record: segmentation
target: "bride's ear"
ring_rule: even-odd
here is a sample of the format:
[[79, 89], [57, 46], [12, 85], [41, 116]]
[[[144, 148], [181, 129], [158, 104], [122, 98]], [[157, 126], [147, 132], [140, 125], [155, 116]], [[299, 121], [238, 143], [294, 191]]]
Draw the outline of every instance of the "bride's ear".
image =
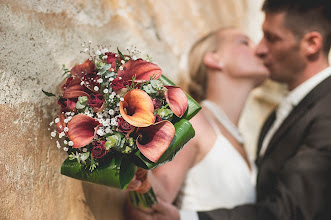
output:
[[220, 61], [219, 56], [215, 53], [213, 53], [209, 52], [211, 53], [206, 53], [203, 60], [204, 64], [208, 67], [214, 69], [222, 70], [224, 66], [222, 62]]

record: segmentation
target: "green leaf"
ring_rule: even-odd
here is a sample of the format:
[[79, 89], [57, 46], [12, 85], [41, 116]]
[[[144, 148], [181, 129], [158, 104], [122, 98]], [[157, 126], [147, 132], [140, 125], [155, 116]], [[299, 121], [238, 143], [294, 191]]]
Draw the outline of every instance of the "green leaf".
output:
[[181, 120], [177, 122], [174, 124], [175, 130], [175, 136], [167, 150], [165, 151], [159, 160], [155, 163], [154, 163], [150, 161], [139, 152], [141, 151], [137, 151], [136, 156], [141, 160], [139, 161], [144, 163], [142, 167], [141, 164], [136, 163], [136, 166], [137, 165], [145, 169], [151, 169], [156, 167], [164, 163], [171, 161], [179, 151], [190, 139], [194, 137], [195, 133], [194, 129], [189, 121], [185, 119], [181, 119]]
[[136, 167], [132, 160], [128, 157], [124, 157], [121, 164], [120, 171], [120, 183], [121, 189], [125, 189], [128, 185], [134, 176], [136, 172]]
[[72, 178], [85, 181], [94, 183], [113, 187], [117, 188], [121, 188], [121, 185], [125, 185], [120, 183], [120, 170], [119, 168], [121, 164], [123, 158], [111, 159], [109, 163], [98, 166], [98, 168], [91, 172], [81, 164], [80, 164], [75, 160], [70, 160], [67, 158], [63, 163], [61, 167], [61, 174], [65, 175]]
[[[66, 68], [64, 64], [62, 65], [62, 69], [64, 72], [62, 76], [65, 76], [67, 74], [67, 78], [70, 78], [68, 76], [71, 76], [70, 71], [70, 70]], [[69, 73], [69, 74], [68, 75], [68, 73]]]
[[83, 104], [79, 102], [76, 103], [76, 108], [79, 109], [84, 109], [86, 106], [86, 104]]
[[[182, 117], [183, 120], [183, 118], [189, 120], [194, 116], [201, 110], [201, 106], [189, 95], [186, 92], [186, 95], [188, 99], [188, 107], [186, 111]], [[160, 75], [162, 76], [158, 79], [165, 85], [175, 86], [175, 84], [173, 82], [163, 75]]]
[[120, 50], [117, 48], [118, 53], [123, 61], [124, 59], [125, 61], [125, 58]]
[[106, 73], [111, 67], [111, 64], [105, 64], [99, 72], [102, 74]]
[[111, 159], [109, 163], [101, 165], [99, 165], [96, 170], [95, 168], [92, 173], [88, 168], [81, 164], [76, 161], [78, 160], [69, 160], [69, 158], [64, 161], [61, 167], [61, 174], [65, 175], [72, 178], [85, 181], [117, 188], [121, 189], [125, 189], [128, 185], [132, 179], [135, 174], [136, 170], [136, 166], [133, 162], [129, 157], [118, 157], [118, 156]]
[[43, 90], [42, 91], [45, 95], [49, 97], [53, 96], [57, 96], [55, 94], [48, 92], [47, 92]]

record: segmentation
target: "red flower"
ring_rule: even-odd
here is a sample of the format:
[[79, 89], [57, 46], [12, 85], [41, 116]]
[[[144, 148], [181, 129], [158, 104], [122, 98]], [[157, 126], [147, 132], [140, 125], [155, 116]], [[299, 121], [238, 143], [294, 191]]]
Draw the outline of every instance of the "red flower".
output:
[[62, 90], [65, 90], [66, 88], [71, 82], [74, 78], [72, 76], [68, 78], [67, 77], [66, 83], [62, 85], [62, 88], [61, 86]]
[[64, 112], [75, 111], [76, 109], [76, 103], [78, 99], [76, 98], [65, 99], [61, 97], [58, 101], [58, 103], [61, 107], [61, 111]]
[[169, 104], [170, 109], [172, 110], [174, 114], [180, 118], [183, 116], [187, 109], [188, 105], [188, 101], [187, 97], [185, 93], [181, 88], [174, 86], [164, 86], [168, 89], [167, 90], [164, 95], [168, 104]]
[[91, 152], [92, 154], [93, 159], [98, 159], [104, 157], [108, 152], [108, 151], [104, 146], [106, 142], [107, 141], [97, 141], [93, 147]]
[[135, 76], [135, 82], [142, 82], [150, 80], [152, 78], [157, 79], [161, 77], [162, 71], [156, 64], [140, 59], [136, 59], [138, 60], [130, 60], [126, 62], [126, 63], [122, 65], [123, 69], [118, 71], [117, 74], [118, 77], [122, 77], [125, 81], [129, 81], [132, 80], [132, 77]]
[[91, 94], [90, 95], [88, 101], [87, 100], [88, 105], [94, 108], [101, 108], [102, 105], [105, 100], [103, 95], [99, 93], [93, 93]]
[[159, 115], [155, 115], [155, 122], [153, 123], [157, 123], [163, 120]]
[[111, 83], [110, 85], [115, 92], [121, 89], [126, 87], [128, 84], [128, 82], [123, 80], [123, 79], [120, 80], [119, 78], [115, 78]]
[[[57, 131], [59, 133], [64, 132], [64, 128], [66, 127], [66, 123], [64, 123], [65, 117], [65, 116], [62, 112], [61, 110], [58, 116], [59, 120], [60, 121], [56, 123]], [[67, 136], [67, 132], [65, 132], [66, 137]]]
[[81, 78], [85, 75], [91, 73], [95, 73], [96, 69], [95, 64], [91, 61], [88, 59], [82, 64], [80, 64], [73, 67], [70, 72], [72, 76], [79, 76], [77, 77]]
[[175, 128], [171, 122], [165, 120], [146, 127], [139, 128], [137, 132], [139, 134], [136, 143], [138, 148], [143, 155], [147, 158], [153, 162], [157, 162], [164, 152], [166, 151], [175, 135]]
[[94, 87], [97, 86], [99, 87], [100, 85], [101, 84], [97, 82], [99, 78], [101, 77], [94, 73], [89, 73], [85, 75], [81, 78], [84, 83], [86, 86], [88, 88], [94, 92]]
[[111, 64], [111, 68], [115, 68], [116, 66], [116, 60], [118, 60], [118, 57], [116, 57], [117, 54], [115, 53], [109, 52], [104, 55], [107, 55], [107, 63]]
[[119, 132], [121, 132], [123, 134], [131, 133], [134, 129], [135, 128], [134, 126], [130, 124], [121, 117], [119, 117], [117, 118], [118, 122], [118, 128]]
[[153, 101], [154, 109], [159, 109], [162, 105], [162, 101], [160, 99], [156, 98], [151, 101]]
[[[83, 114], [78, 114], [73, 117], [67, 125], [68, 129], [69, 129], [68, 134], [69, 139], [74, 143], [73, 148], [78, 148], [83, 147], [91, 143], [93, 140], [100, 126], [103, 126], [98, 121], [91, 117]], [[61, 117], [60, 120], [61, 122]]]
[[75, 78], [67, 80], [67, 81], [62, 98], [66, 99], [70, 99], [77, 98], [80, 96], [88, 96], [91, 91], [86, 87], [83, 85], [81, 85], [81, 79], [77, 77], [75, 77]]

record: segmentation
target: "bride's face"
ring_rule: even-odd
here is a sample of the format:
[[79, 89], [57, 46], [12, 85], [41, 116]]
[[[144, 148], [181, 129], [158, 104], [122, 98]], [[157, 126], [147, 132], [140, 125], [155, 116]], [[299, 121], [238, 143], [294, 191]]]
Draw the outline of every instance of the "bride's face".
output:
[[239, 78], [248, 78], [256, 81], [256, 85], [262, 83], [269, 75], [268, 69], [264, 66], [263, 62], [255, 53], [255, 49], [256, 45], [249, 39], [249, 37], [239, 30], [235, 29], [227, 29], [220, 33], [221, 42], [220, 47], [218, 51], [223, 68], [223, 71], [229, 74], [234, 77]]

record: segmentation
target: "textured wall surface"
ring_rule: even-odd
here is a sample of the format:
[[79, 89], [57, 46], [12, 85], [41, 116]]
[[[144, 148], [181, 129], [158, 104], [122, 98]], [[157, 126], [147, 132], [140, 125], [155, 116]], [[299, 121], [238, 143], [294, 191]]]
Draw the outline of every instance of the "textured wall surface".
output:
[[[42, 95], [41, 89], [55, 93], [63, 78], [61, 69], [62, 63], [69, 67], [85, 60], [86, 56], [79, 53], [82, 42], [90, 40], [96, 44], [110, 45], [122, 49], [132, 45], [140, 49], [143, 57], [148, 53], [162, 69], [165, 75], [177, 82], [179, 72], [184, 70], [187, 51], [196, 39], [207, 32], [220, 26], [240, 25], [256, 40], [262, 35], [259, 28], [263, 17], [259, 10], [261, 1], [243, 0], [172, 0], [166, 1], [156, 0], [0, 0], [0, 139], [2, 147], [0, 153], [0, 219], [110, 219], [115, 220], [122, 219], [123, 192], [118, 190], [79, 181], [60, 175], [60, 167], [67, 154], [58, 149], [47, 128], [50, 121], [54, 119], [58, 110], [55, 100]], [[250, 143], [254, 143], [254, 130], [260, 126], [262, 109], [269, 108], [271, 102], [266, 102], [264, 88], [259, 88], [248, 102], [254, 107], [247, 107], [242, 122], [243, 128], [252, 132]], [[252, 109], [258, 113], [253, 114]]]

